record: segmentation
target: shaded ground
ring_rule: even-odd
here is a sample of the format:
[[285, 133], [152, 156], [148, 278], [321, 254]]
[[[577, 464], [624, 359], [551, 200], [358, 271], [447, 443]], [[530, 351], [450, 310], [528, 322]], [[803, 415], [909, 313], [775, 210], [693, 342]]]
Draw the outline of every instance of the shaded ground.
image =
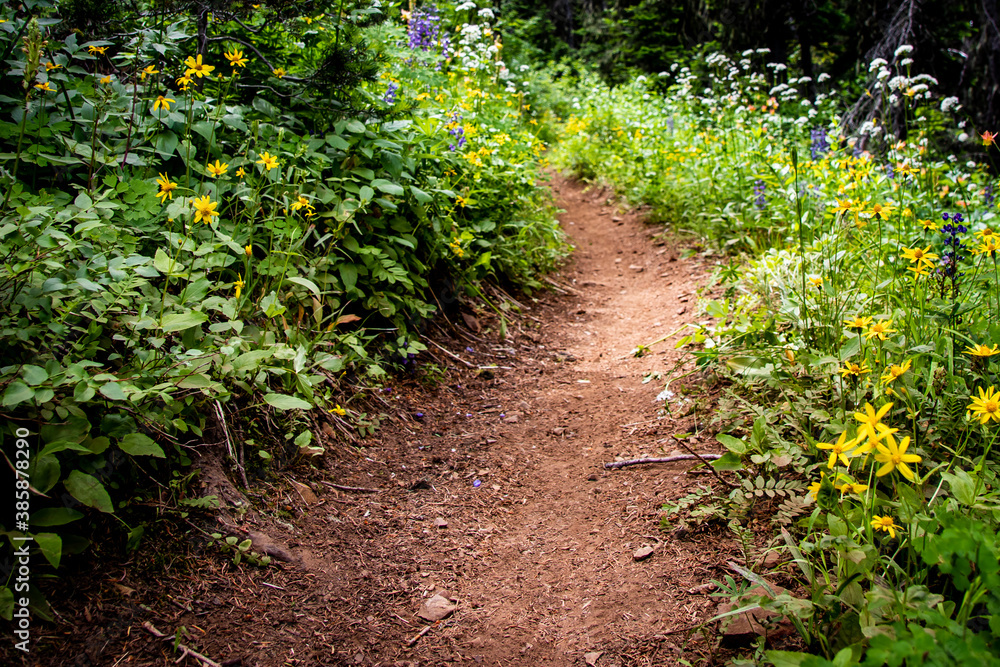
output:
[[[667, 341], [638, 358], [631, 352], [674, 331], [690, 318], [704, 267], [661, 240], [633, 213], [620, 213], [607, 204], [610, 194], [555, 178], [554, 187], [566, 212], [560, 218], [578, 249], [573, 263], [553, 278], [563, 294], [545, 296], [514, 317], [505, 340], [497, 338], [497, 319], [482, 313], [441, 324], [427, 355], [444, 374], [436, 390], [402, 379], [371, 398], [388, 420], [373, 436], [352, 446], [328, 424], [321, 429], [328, 452], [322, 469], [288, 471], [236, 525], [207, 527], [241, 537], [255, 530], [257, 547], [291, 560], [266, 568], [235, 566], [193, 530], [189, 555], [151, 560], [156, 538], [130, 563], [98, 562], [72, 580], [73, 590], [51, 589], [53, 601], [70, 600], [62, 625], [35, 624], [38, 645], [26, 664], [59, 665], [172, 664], [179, 655], [143, 627], [143, 621], [223, 665], [515, 665], [539, 663], [557, 665], [664, 665], [713, 661], [711, 644], [685, 630], [714, 615], [718, 601], [695, 588], [721, 576], [738, 551], [723, 529], [671, 534], [659, 530], [660, 505], [716, 480], [685, 462], [607, 471], [602, 464], [616, 459], [682, 453], [672, 435], [699, 432], [706, 412], [680, 409], [664, 417], [655, 398], [681, 357]], [[456, 611], [432, 625], [415, 616], [422, 603], [438, 592], [458, 603]], [[714, 437], [693, 435], [684, 440], [701, 453], [713, 452]], [[650, 557], [636, 561], [633, 552], [646, 545], [654, 548]], [[643, 384], [649, 372], [664, 377]], [[341, 490], [336, 485], [374, 490]]]

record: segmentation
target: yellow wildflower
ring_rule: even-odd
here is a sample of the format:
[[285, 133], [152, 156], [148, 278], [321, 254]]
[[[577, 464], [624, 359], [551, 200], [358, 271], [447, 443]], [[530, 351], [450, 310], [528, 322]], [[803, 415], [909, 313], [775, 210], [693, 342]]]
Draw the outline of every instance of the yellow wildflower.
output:
[[219, 216], [219, 213], [215, 210], [218, 204], [217, 202], [213, 202], [208, 195], [194, 199], [193, 205], [195, 209], [194, 223], [204, 220], [206, 224], [211, 223], [213, 216]]
[[244, 251], [247, 257], [251, 257], [253, 251], [252, 246], [253, 245], [249, 244], [248, 245], [244, 247]]
[[866, 341], [876, 337], [881, 341], [887, 340], [890, 334], [898, 331], [891, 328], [892, 320], [880, 320], [869, 326], [867, 332], [865, 333]]
[[848, 361], [844, 361], [844, 367], [838, 371], [845, 379], [850, 376], [858, 377], [859, 378], [863, 375], [871, 372], [871, 370], [865, 361], [860, 364]]
[[256, 163], [263, 165], [266, 170], [268, 170], [279, 167], [279, 163], [276, 156], [272, 156], [266, 151], [260, 155]]
[[176, 100], [166, 97], [163, 95], [158, 95], [153, 103], [152, 110], [156, 111], [162, 108], [168, 111], [170, 110], [170, 104], [175, 103]]
[[43, 92], [53, 92], [56, 90], [51, 87], [48, 81], [34, 85], [35, 88]]
[[91, 45], [92, 46], [88, 46], [88, 52], [92, 55], [100, 54], [101, 55], [105, 54], [108, 47], [104, 47]]
[[172, 191], [178, 187], [177, 183], [171, 182], [165, 173], [160, 173], [159, 176], [156, 180], [160, 187], [160, 191], [155, 195], [161, 199], [161, 204], [165, 204], [166, 199], [172, 199]]
[[234, 48], [230, 51], [224, 52], [224, 56], [228, 61], [233, 68], [235, 73], [235, 67], [245, 67], [248, 62], [248, 59], [244, 57], [243, 51]]
[[843, 324], [849, 329], [863, 330], [867, 328], [874, 318], [870, 317], [856, 316], [852, 319], [848, 320], [844, 320]]
[[854, 456], [857, 452], [850, 452], [858, 445], [858, 439], [853, 439], [847, 442], [847, 431], [845, 430], [840, 435], [839, 440], [835, 443], [817, 443], [817, 448], [823, 450], [830, 450], [830, 454], [827, 467], [832, 470], [836, 465], [838, 460], [842, 462], [845, 467], [850, 467], [849, 457]]
[[202, 54], [197, 54], [197, 57], [189, 57], [184, 61], [188, 68], [185, 72], [185, 76], [189, 77], [193, 75], [199, 78], [207, 77], [211, 77], [211, 72], [216, 68], [203, 62]]
[[875, 460], [883, 464], [876, 472], [876, 477], [882, 477], [890, 473], [894, 470], [898, 470], [908, 481], [914, 481], [915, 476], [912, 470], [908, 467], [906, 463], [917, 463], [922, 460], [920, 456], [913, 454], [907, 454], [906, 451], [910, 443], [910, 436], [906, 436], [897, 444], [895, 439], [891, 433], [885, 433], [882, 441], [876, 444]]
[[893, 407], [893, 403], [889, 402], [880, 407], [877, 413], [871, 404], [866, 402], [863, 413], [858, 412], [854, 413], [854, 418], [860, 422], [860, 427], [865, 434], [872, 440], [878, 441], [882, 436], [877, 434], [877, 427], [880, 423], [882, 419]]
[[206, 166], [206, 169], [211, 176], [217, 178], [225, 174], [228, 169], [228, 163], [221, 163], [221, 161], [217, 159], [214, 164], [210, 163]]
[[284, 77], [287, 73], [285, 69], [280, 67], [273, 69], [272, 72], [276, 77], [280, 78]]
[[995, 392], [992, 384], [985, 392], [982, 387], [978, 387], [979, 397], [970, 396], [973, 402], [966, 407], [973, 417], [979, 419], [981, 424], [987, 424], [991, 418], [1000, 424], [1000, 392]]
[[242, 291], [245, 284], [242, 278], [241, 273], [234, 285], [235, 287], [235, 298], [239, 299], [241, 295]]
[[964, 353], [977, 357], [989, 357], [1000, 353], [1000, 349], [995, 343], [992, 348], [991, 348], [986, 345], [980, 344], [975, 344], [964, 349]]
[[918, 267], [926, 265], [927, 267], [933, 266], [934, 261], [939, 259], [938, 255], [930, 252], [930, 246], [924, 249], [917, 247], [912, 249], [906, 248], [902, 248], [903, 253], [902, 256], [912, 263], [916, 263]]
[[154, 65], [150, 65], [145, 67], [142, 71], [140, 76], [140, 80], [145, 80], [146, 77], [154, 74], [158, 74], [160, 70], [156, 70]]
[[347, 411], [336, 403], [336, 407], [330, 410], [330, 412], [339, 416], [345, 416]]
[[246, 176], [246, 173], [243, 167], [239, 167], [236, 172], [236, 176], [241, 179]]
[[871, 524], [875, 530], [879, 530], [890, 533], [890, 538], [895, 538], [895, 531], [898, 526], [894, 522], [893, 517], [889, 516], [882, 516], [874, 515], [871, 520]]
[[186, 91], [194, 81], [187, 73], [185, 75], [177, 79], [176, 83], [182, 91]]
[[881, 377], [881, 382], [886, 385], [890, 384], [907, 372], [911, 368], [912, 360], [907, 360], [899, 365], [891, 365]]
[[63, 66], [49, 61], [44, 63], [47, 72], [50, 71], [61, 68]]

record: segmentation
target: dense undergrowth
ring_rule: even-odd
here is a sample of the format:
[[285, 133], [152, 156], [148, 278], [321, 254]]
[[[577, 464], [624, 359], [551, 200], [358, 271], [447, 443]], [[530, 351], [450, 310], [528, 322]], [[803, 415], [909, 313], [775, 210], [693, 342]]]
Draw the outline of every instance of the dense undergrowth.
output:
[[[747, 484], [732, 492], [725, 505], [737, 532], [754, 504], [774, 499], [775, 548], [789, 554], [805, 592], [746, 596], [747, 587], [764, 581], [751, 571], [735, 596], [743, 610], [762, 607], [788, 615], [808, 652], [768, 651], [765, 637], [744, 664], [807, 665], [955, 665], [1000, 663], [1000, 572], [997, 432], [1000, 427], [1000, 399], [994, 356], [1000, 353], [1000, 293], [997, 282], [996, 179], [988, 161], [996, 154], [991, 129], [964, 127], [954, 99], [939, 99], [933, 79], [910, 71], [909, 47], [901, 47], [892, 61], [871, 62], [868, 94], [878, 99], [877, 113], [851, 132], [841, 127], [833, 82], [796, 79], [759, 49], [732, 60], [720, 54], [612, 89], [589, 77], [567, 95], [562, 137], [554, 160], [582, 177], [610, 181], [631, 201], [651, 204], [654, 216], [730, 257], [714, 281], [724, 296], [700, 303], [716, 324], [692, 329], [679, 343], [691, 345], [700, 364], [730, 376], [736, 384], [720, 410], [720, 442], [729, 451], [717, 467], [743, 470]], [[958, 144], [966, 156], [943, 151]], [[796, 495], [794, 479], [809, 487]]]
[[[269, 410], [274, 428], [228, 452], [241, 471], [293, 465], [323, 454], [304, 411], [323, 407], [347, 429], [372, 426], [351, 398], [421, 352], [421, 321], [470, 297], [504, 314], [510, 304], [484, 300], [482, 280], [537, 289], [536, 273], [552, 268], [566, 251], [540, 171], [543, 147], [524, 84], [504, 62], [492, 12], [474, 5], [404, 12], [378, 3], [308, 3], [308, 14], [288, 3], [214, 5], [193, 3], [191, 11], [166, 12], [158, 2], [93, 36], [61, 20], [56, 3], [40, 0], [1, 10], [0, 179], [0, 386], [3, 452], [10, 470], [2, 519], [6, 550], [30, 536], [34, 553], [57, 569], [65, 555], [84, 552], [94, 523], [119, 524], [128, 550], [138, 548], [149, 514], [147, 498], [178, 508], [210, 506], [214, 500], [187, 496], [190, 466], [200, 447], [219, 447], [224, 422]], [[16, 600], [13, 561], [5, 555], [0, 614], [10, 620]], [[48, 617], [47, 603], [30, 587], [33, 611]]]

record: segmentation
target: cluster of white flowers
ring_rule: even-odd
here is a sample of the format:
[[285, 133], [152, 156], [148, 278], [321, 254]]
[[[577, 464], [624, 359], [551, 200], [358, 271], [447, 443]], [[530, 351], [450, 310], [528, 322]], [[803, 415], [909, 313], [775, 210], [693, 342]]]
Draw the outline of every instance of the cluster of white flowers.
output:
[[830, 79], [831, 77], [828, 73], [824, 72], [820, 74], [819, 74], [817, 78], [817, 82], [822, 83]]
[[957, 97], [951, 96], [943, 99], [940, 106], [940, 110], [944, 113], [947, 113], [953, 111], [957, 111], [961, 106]]
[[889, 64], [887, 61], [881, 58], [875, 58], [869, 65], [869, 72], [872, 72], [880, 68], [882, 68]]
[[477, 8], [477, 5], [473, 0], [468, 0], [455, 8], [459, 12]]
[[902, 45], [896, 49], [894, 53], [894, 58], [898, 58], [901, 56], [912, 54], [914, 47], [910, 45]]

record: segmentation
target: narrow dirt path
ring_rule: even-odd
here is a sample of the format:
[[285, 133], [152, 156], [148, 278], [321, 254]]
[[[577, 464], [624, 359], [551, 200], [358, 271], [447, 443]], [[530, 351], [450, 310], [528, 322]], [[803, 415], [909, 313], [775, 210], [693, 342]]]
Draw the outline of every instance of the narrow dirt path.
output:
[[[512, 469], [523, 468], [513, 506], [479, 544], [480, 559], [455, 593], [471, 611], [469, 620], [456, 621], [474, 656], [479, 649], [488, 664], [582, 664], [586, 653], [602, 652], [601, 666], [656, 657], [655, 664], [672, 664], [681, 650], [665, 633], [703, 620], [715, 601], [686, 592], [718, 575], [719, 544], [669, 539], [657, 529], [661, 503], [678, 497], [699, 480], [684, 473], [692, 465], [679, 463], [608, 472], [602, 464], [620, 455], [627, 458], [682, 453], [668, 435], [694, 431], [694, 416], [677, 420], [663, 417], [656, 399], [664, 381], [641, 382], [648, 373], [666, 374], [681, 357], [670, 341], [639, 358], [632, 353], [639, 344], [650, 343], [689, 321], [695, 299], [693, 292], [704, 277], [704, 268], [695, 260], [681, 258], [678, 249], [652, 241], [656, 231], [643, 224], [636, 214], [619, 215], [605, 203], [608, 191], [584, 192], [580, 185], [557, 178], [554, 187], [565, 211], [560, 220], [578, 248], [574, 262], [560, 277], [577, 291], [542, 325], [539, 340], [555, 345], [566, 362], [543, 365], [522, 387], [524, 407], [516, 426], [503, 434], [504, 447], [496, 450]], [[655, 547], [651, 557], [637, 562], [633, 553], [643, 546]]]
[[[668, 341], [639, 358], [632, 351], [677, 329], [693, 315], [696, 289], [707, 268], [660, 240], [636, 213], [618, 213], [609, 203], [611, 194], [554, 177], [553, 187], [565, 212], [560, 217], [578, 252], [556, 279], [569, 294], [542, 296], [518, 317], [502, 341], [488, 331], [498, 323], [486, 313], [450, 313], [457, 325], [433, 335], [423, 372], [442, 378], [430, 389], [415, 378], [399, 378], [361, 402], [345, 402], [354, 425], [363, 417], [386, 422], [374, 435], [349, 443], [331, 420], [315, 433], [327, 450], [316, 471], [306, 464], [251, 483], [256, 508], [202, 529], [254, 539], [255, 548], [275, 555], [280, 562], [264, 569], [238, 565], [182, 522], [164, 525], [130, 562], [87, 560], [48, 591], [49, 599], [64, 600], [61, 623], [39, 641], [38, 658], [50, 664], [173, 664], [179, 654], [143, 629], [144, 621], [221, 664], [268, 667], [283, 665], [595, 665], [599, 667], [679, 664], [679, 658], [702, 663], [710, 650], [677, 631], [712, 616], [718, 603], [695, 588], [722, 575], [736, 548], [719, 530], [672, 536], [659, 531], [660, 506], [714, 480], [683, 462], [609, 471], [602, 464], [615, 459], [681, 453], [671, 435], [696, 432], [697, 414], [662, 416], [655, 398], [681, 356]], [[423, 621], [416, 612], [437, 593], [458, 603], [452, 615], [436, 623]], [[685, 441], [703, 453], [715, 451], [712, 438], [692, 435]], [[187, 534], [189, 551], [177, 555], [177, 539]], [[652, 555], [637, 561], [636, 549], [653, 546]], [[360, 416], [354, 405], [382, 406]], [[647, 373], [661, 373], [664, 378], [642, 383]]]

